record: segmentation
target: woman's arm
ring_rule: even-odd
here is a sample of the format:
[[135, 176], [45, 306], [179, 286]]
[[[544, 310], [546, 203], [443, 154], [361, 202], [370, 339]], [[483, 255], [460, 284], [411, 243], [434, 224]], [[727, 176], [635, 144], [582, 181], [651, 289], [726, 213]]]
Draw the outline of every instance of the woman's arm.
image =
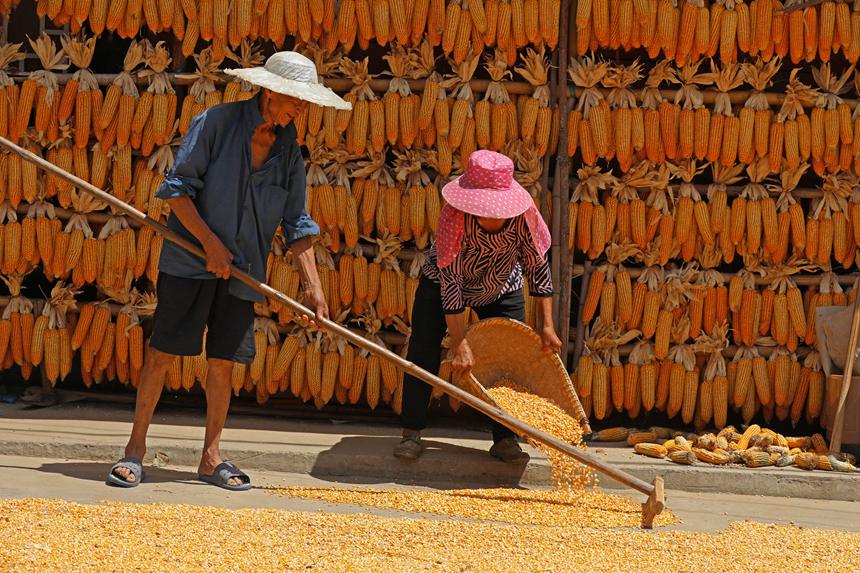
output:
[[519, 261], [526, 278], [530, 295], [538, 300], [541, 323], [540, 334], [543, 344], [544, 350], [554, 352], [561, 352], [561, 342], [556, 333], [552, 313], [553, 289], [551, 271], [546, 253], [539, 253], [535, 247], [527, 225], [524, 220], [520, 222], [523, 233], [522, 243], [519, 256]]
[[556, 353], [560, 353], [562, 344], [556, 333], [554, 326], [552, 311], [552, 296], [538, 298], [542, 327], [540, 333], [544, 350]]
[[452, 359], [452, 371], [459, 377], [469, 377], [474, 366], [474, 358], [469, 344], [465, 337], [466, 330], [465, 323], [465, 313], [456, 314], [446, 314], [445, 317], [451, 343]]

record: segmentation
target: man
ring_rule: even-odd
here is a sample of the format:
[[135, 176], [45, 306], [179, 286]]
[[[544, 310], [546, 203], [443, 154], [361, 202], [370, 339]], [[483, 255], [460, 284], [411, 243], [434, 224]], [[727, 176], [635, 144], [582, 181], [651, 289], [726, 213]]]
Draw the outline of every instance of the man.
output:
[[328, 310], [317, 273], [311, 240], [320, 230], [306, 212], [306, 175], [293, 120], [303, 112], [308, 102], [349, 110], [351, 105], [319, 83], [314, 62], [295, 52], [279, 52], [269, 58], [264, 67], [224, 71], [263, 88], [258, 95], [248, 101], [215, 106], [195, 118], [185, 136], [172, 170], [156, 194], [172, 207], [168, 227], [200, 246], [207, 257], [204, 261], [172, 243], [166, 242], [159, 262], [158, 299], [153, 332], [139, 384], [132, 432], [123, 458], [112, 467], [106, 482], [122, 487], [135, 487], [142, 481], [146, 434], [170, 367], [176, 356], [194, 356], [202, 351], [205, 328], [208, 371], [206, 391], [207, 415], [203, 452], [198, 471], [200, 480], [232, 491], [250, 490], [250, 478], [221, 457], [219, 444], [230, 402], [232, 363], [251, 363], [254, 357], [253, 306], [263, 296], [230, 276], [231, 263], [261, 281], [265, 280], [267, 255], [278, 226], [282, 227], [302, 280], [305, 304], [314, 311], [317, 319], [328, 318]]

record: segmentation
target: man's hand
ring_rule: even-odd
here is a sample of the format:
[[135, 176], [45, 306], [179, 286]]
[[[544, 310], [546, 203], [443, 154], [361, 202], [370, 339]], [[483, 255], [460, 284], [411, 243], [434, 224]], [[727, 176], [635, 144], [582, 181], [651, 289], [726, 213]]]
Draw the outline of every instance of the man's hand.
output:
[[463, 378], [470, 376], [475, 364], [475, 360], [468, 342], [465, 338], [453, 348], [452, 369], [455, 376]]
[[323, 319], [329, 319], [329, 309], [324, 294], [320, 288], [316, 288], [306, 292], [303, 297], [303, 302], [305, 306], [314, 311], [315, 315], [311, 317], [303, 314], [300, 318], [302, 324], [309, 324], [316, 328], [320, 328], [317, 322]]
[[228, 279], [231, 273], [230, 266], [233, 259], [233, 255], [214, 234], [210, 239], [203, 243], [204, 251], [206, 255], [206, 269], [221, 279]]
[[542, 339], [543, 349], [546, 352], [559, 353], [561, 350], [562, 343], [552, 326], [545, 326], [540, 333]]

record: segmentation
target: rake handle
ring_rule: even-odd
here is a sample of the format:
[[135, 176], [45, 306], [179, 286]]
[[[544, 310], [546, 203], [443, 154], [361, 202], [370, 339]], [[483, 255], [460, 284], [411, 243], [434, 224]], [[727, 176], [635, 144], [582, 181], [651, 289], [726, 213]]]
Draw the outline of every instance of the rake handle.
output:
[[[520, 434], [558, 450], [586, 465], [609, 476], [628, 487], [649, 496], [654, 494], [655, 486], [621, 470], [615, 468], [568, 443], [562, 441], [511, 416], [503, 410], [484, 401], [406, 360], [397, 354], [357, 334], [329, 319], [316, 319], [317, 324], [328, 331], [344, 338], [359, 347], [381, 358], [392, 362], [413, 376], [441, 390], [467, 405]], [[142, 224], [149, 226], [169, 240], [204, 260], [206, 255], [199, 247], [125, 202], [66, 171], [1, 136], [0, 145], [121, 211]], [[231, 266], [231, 276], [269, 298], [275, 299], [299, 315], [313, 316], [314, 312], [277, 290], [258, 281], [238, 268]]]

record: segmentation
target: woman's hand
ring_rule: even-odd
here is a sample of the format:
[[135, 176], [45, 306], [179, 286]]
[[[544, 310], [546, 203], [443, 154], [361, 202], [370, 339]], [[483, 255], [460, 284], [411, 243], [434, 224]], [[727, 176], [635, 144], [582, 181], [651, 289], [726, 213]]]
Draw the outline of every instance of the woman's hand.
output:
[[543, 350], [546, 352], [559, 353], [561, 350], [562, 343], [552, 326], [546, 326], [542, 329], [540, 334], [543, 346]]
[[453, 356], [451, 365], [454, 375], [458, 377], [466, 377], [470, 376], [475, 363], [473, 355], [468, 341], [464, 338], [453, 350]]

